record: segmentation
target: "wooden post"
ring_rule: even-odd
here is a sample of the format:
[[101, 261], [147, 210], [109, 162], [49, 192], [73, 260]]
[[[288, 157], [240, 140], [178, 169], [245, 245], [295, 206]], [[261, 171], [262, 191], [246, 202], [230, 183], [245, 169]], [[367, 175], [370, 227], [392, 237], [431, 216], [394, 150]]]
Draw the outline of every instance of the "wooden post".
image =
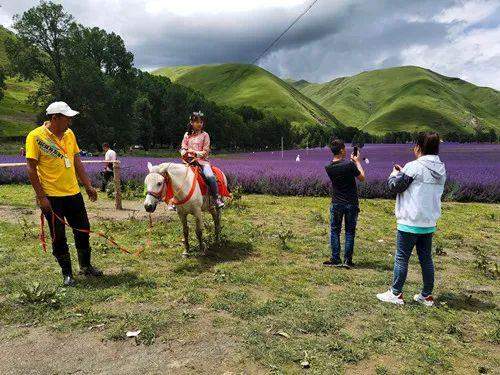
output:
[[113, 161], [114, 182], [115, 188], [115, 207], [118, 211], [123, 209], [122, 205], [121, 186], [120, 166], [120, 162], [119, 161], [115, 161], [114, 163]]

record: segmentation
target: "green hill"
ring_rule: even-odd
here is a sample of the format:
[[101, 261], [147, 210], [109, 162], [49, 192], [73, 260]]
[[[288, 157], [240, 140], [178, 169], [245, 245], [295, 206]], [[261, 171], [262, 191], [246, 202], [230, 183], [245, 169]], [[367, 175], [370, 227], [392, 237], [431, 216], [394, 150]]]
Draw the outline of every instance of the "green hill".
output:
[[7, 29], [0, 25], [0, 67], [5, 67], [8, 63], [8, 59], [6, 55], [4, 43], [5, 39], [9, 37], [13, 36], [13, 33]]
[[500, 133], [500, 92], [490, 88], [476, 86], [460, 79], [447, 77], [423, 68], [411, 66], [400, 67], [364, 72], [351, 77], [344, 77], [322, 84], [312, 83], [302, 80], [291, 83], [295, 88], [328, 110], [346, 125], [353, 126], [375, 134], [382, 134], [389, 131], [410, 131], [432, 129], [445, 133], [453, 131], [470, 133], [479, 128], [487, 129], [493, 128]]
[[329, 112], [284, 81], [267, 71], [255, 65], [239, 64], [222, 64], [214, 65], [167, 67], [156, 70], [152, 73], [169, 77], [173, 81], [200, 91], [209, 99], [219, 104], [234, 106], [249, 105], [269, 112], [281, 118], [289, 119], [292, 123], [319, 122], [325, 124], [340, 125], [339, 121]]
[[[0, 138], [5, 137], [18, 137], [26, 135], [29, 131], [35, 127], [35, 115], [36, 111], [31, 105], [27, 104], [28, 96], [36, 90], [36, 83], [23, 81], [11, 77], [6, 80], [6, 88], [3, 99], [0, 102]], [[5, 51], [4, 42], [8, 37], [14, 37], [14, 34], [0, 25], [0, 68], [6, 68], [8, 61]]]

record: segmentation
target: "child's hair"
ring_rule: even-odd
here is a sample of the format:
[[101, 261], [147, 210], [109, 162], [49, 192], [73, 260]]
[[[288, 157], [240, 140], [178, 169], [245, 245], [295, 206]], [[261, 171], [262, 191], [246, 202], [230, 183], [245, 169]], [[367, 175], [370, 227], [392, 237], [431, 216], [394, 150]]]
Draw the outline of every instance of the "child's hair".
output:
[[418, 134], [416, 141], [416, 145], [418, 145], [423, 156], [424, 155], [439, 155], [440, 135], [436, 132], [422, 132]]
[[330, 148], [333, 154], [335, 155], [339, 155], [341, 151], [345, 148], [345, 145], [343, 141], [339, 139], [335, 138], [331, 140], [330, 147]]
[[193, 112], [189, 119], [189, 122], [187, 126], [187, 131], [188, 135], [189, 135], [193, 134], [194, 130], [192, 123], [197, 120], [201, 121], [202, 123], [202, 130], [204, 129], [205, 125], [205, 118], [204, 114], [200, 111], [196, 112]]

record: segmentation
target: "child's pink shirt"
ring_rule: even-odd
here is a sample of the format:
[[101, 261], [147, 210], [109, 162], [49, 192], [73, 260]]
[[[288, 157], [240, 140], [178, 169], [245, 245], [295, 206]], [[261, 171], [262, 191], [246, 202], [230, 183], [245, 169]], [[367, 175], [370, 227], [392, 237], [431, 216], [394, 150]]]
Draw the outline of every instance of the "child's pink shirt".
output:
[[205, 152], [204, 156], [197, 158], [203, 161], [207, 158], [210, 151], [210, 138], [207, 132], [203, 131], [201, 133], [190, 135], [186, 132], [183, 138], [181, 148], [181, 155], [184, 155], [188, 149], [201, 152]]

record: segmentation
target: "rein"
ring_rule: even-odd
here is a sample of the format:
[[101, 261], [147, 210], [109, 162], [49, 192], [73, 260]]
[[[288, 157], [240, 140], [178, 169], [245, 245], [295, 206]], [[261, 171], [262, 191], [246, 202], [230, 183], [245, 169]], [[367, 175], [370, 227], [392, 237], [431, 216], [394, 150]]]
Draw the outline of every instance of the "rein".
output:
[[[144, 250], [144, 248], [140, 249], [134, 253], [133, 253], [126, 248], [117, 243], [113, 238], [109, 237], [101, 231], [96, 232], [89, 229], [77, 228], [73, 227], [62, 218], [53, 211], [51, 211], [51, 217], [53, 236], [53, 243], [56, 239], [55, 228], [54, 224], [56, 219], [66, 226], [70, 228], [75, 231], [89, 234], [94, 234], [104, 239], [110, 243], [115, 246], [123, 253], [137, 256], [141, 254]], [[45, 217], [43, 213], [41, 213], [40, 218], [40, 232], [39, 237], [42, 248], [44, 252], [47, 252], [47, 245], [44, 227], [45, 225]], [[149, 216], [149, 232], [151, 232], [152, 224], [152, 219], [150, 214]], [[150, 240], [148, 238], [147, 247], [150, 247]]]

